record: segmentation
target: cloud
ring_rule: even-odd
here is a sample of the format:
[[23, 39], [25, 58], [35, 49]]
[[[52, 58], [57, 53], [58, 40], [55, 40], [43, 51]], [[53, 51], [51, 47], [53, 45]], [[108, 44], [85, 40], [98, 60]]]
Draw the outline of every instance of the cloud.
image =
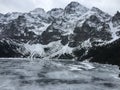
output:
[[[0, 0], [0, 11], [1, 13], [14, 12], [27, 12], [39, 7], [42, 8], [43, 8], [47, 11], [53, 8], [63, 8], [72, 1], [74, 0], [71, 0]], [[89, 8], [93, 7], [94, 6], [99, 8], [104, 11], [110, 13], [108, 14], [112, 14], [112, 15], [116, 13], [117, 10], [120, 10], [120, 0], [75, 0], [76, 1], [80, 3]]]
[[28, 11], [36, 7], [34, 5], [32, 1], [33, 0], [0, 0], [0, 9], [1, 7], [0, 12], [4, 13], [11, 12], [18, 12], [16, 11], [20, 12], [23, 12]]

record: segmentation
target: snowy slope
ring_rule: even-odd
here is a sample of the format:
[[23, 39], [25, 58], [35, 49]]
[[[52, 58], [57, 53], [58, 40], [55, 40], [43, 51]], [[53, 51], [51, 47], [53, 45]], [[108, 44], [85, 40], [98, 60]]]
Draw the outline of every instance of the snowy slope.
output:
[[71, 2], [71, 3], [67, 5], [64, 9], [60, 8], [55, 8], [47, 12], [43, 9], [41, 8], [37, 8], [27, 13], [20, 13], [16, 12], [4, 14], [0, 14], [0, 39], [5, 39], [7, 38], [15, 42], [19, 45], [22, 45], [24, 49], [19, 49], [19, 52], [23, 53], [24, 56], [32, 57], [47, 58], [56, 58], [69, 57], [73, 57], [74, 59], [73, 51], [77, 49], [77, 48], [81, 49], [83, 48], [88, 49], [94, 46], [103, 45], [107, 43], [111, 43], [120, 37], [120, 13], [118, 12], [113, 16], [110, 15], [95, 7], [89, 9], [77, 2]]

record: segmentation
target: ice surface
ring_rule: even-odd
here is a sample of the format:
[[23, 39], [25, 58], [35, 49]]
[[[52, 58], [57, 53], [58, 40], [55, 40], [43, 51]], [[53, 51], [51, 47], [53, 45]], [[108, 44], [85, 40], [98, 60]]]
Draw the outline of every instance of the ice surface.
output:
[[18, 59], [14, 59], [10, 58], [12, 59], [0, 59], [0, 90], [89, 90], [120, 90], [120, 79], [116, 76], [118, 76], [119, 70], [117, 66], [114, 66], [105, 64], [101, 64], [85, 62], [79, 62], [67, 60], [53, 60], [33, 59], [32, 61], [28, 59], [24, 59], [20, 58]]

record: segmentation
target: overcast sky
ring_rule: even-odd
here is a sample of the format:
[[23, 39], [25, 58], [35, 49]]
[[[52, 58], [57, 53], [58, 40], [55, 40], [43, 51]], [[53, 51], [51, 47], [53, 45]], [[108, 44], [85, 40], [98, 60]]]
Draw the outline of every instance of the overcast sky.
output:
[[[72, 0], [0, 0], [0, 13], [14, 12], [18, 11], [16, 12], [27, 12], [32, 10], [36, 8], [43, 8], [47, 11], [53, 8], [63, 8], [72, 1], [74, 1]], [[116, 11], [120, 10], [120, 0], [74, 0], [75, 1], [76, 1], [89, 8], [93, 7], [93, 6], [97, 7], [106, 12], [107, 12], [112, 15], [116, 13]]]

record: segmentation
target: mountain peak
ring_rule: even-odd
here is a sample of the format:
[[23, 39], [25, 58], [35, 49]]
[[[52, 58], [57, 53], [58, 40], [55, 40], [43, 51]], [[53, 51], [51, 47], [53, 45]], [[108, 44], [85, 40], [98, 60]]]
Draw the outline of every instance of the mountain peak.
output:
[[116, 14], [114, 15], [119, 16], [120, 16], [120, 12], [118, 10]]
[[100, 17], [101, 17], [105, 20], [108, 20], [111, 16], [107, 13], [103, 11], [96, 7], [92, 7], [91, 11], [95, 13]]
[[0, 17], [4, 16], [1, 12], [0, 14]]
[[44, 14], [45, 12], [45, 10], [41, 8], [37, 8], [29, 12], [32, 14]]
[[56, 18], [57, 18], [63, 15], [63, 11], [65, 11], [61, 8], [53, 8], [53, 9], [47, 12], [47, 14], [48, 14], [53, 17]]
[[49, 14], [61, 12], [64, 10], [61, 8], [54, 8], [52, 9], [46, 13], [51, 13]]
[[112, 18], [112, 22], [114, 22], [114, 26], [120, 25], [120, 12], [118, 10], [117, 12]]
[[91, 11], [98, 12], [102, 12], [102, 10], [100, 10], [100, 9], [96, 7], [92, 7]]
[[76, 13], [81, 15], [82, 14], [88, 11], [88, 8], [84, 7], [84, 6], [77, 2], [72, 2], [68, 4], [65, 8], [65, 13], [70, 14], [76, 14]]
[[91, 11], [96, 12], [100, 14], [105, 14], [109, 16], [111, 16], [109, 14], [96, 7], [92, 7]]
[[80, 3], [73, 1], [68, 4], [70, 6], [76, 6], [80, 5]]

